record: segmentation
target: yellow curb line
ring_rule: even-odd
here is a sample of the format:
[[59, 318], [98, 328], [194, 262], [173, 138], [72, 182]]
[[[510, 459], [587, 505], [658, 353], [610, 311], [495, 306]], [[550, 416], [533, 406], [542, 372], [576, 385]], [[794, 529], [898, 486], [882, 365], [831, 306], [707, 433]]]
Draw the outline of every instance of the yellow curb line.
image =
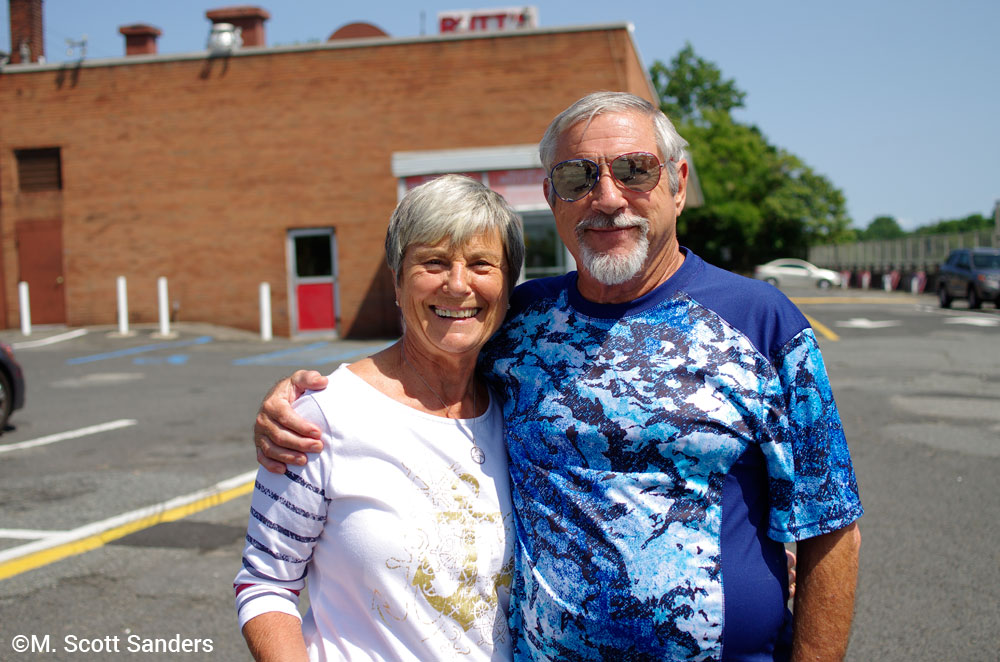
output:
[[794, 297], [790, 297], [791, 301], [796, 304], [904, 304], [922, 303], [924, 299], [910, 295], [903, 295], [899, 297]]
[[[227, 489], [218, 488], [232, 481], [225, 481], [216, 485], [212, 493], [187, 503], [159, 510], [167, 504], [183, 501], [189, 497], [181, 497], [151, 508], [157, 513], [141, 516], [151, 509], [142, 509], [111, 519], [117, 521], [135, 516], [134, 520], [90, 535], [31, 553], [39, 544], [24, 545], [25, 555], [0, 563], [0, 580], [53, 563], [62, 559], [96, 549], [114, 540], [163, 522], [175, 521], [249, 493], [254, 488], [254, 479]], [[57, 537], [62, 539], [92, 528], [93, 524]], [[6, 550], [5, 556], [17, 551]], [[45, 541], [38, 541], [44, 546]], [[194, 495], [205, 493], [201, 491]]]
[[808, 315], [805, 315], [811, 326], [825, 338], [832, 341], [839, 341], [839, 335], [815, 319]]

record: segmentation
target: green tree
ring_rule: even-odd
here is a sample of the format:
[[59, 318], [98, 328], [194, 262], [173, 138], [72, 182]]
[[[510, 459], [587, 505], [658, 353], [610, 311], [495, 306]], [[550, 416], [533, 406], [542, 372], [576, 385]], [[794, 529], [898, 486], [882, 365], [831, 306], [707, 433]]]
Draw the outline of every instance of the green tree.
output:
[[991, 230], [996, 226], [993, 218], [976, 213], [963, 218], [947, 220], [941, 220], [935, 223], [917, 228], [913, 233], [921, 235]]
[[851, 233], [843, 195], [828, 179], [810, 169], [801, 159], [769, 143], [758, 127], [735, 121], [730, 112], [742, 106], [745, 95], [732, 79], [725, 79], [716, 65], [697, 56], [689, 43], [666, 65], [657, 60], [649, 70], [661, 100], [661, 107], [690, 144], [689, 149], [705, 199], [702, 207], [688, 207], [678, 221], [678, 232], [682, 243], [707, 259], [731, 268], [746, 270], [758, 263], [782, 256], [805, 256], [809, 245], [843, 240]]
[[906, 233], [901, 227], [895, 218], [891, 216], [882, 215], [877, 217], [872, 220], [864, 231], [860, 233], [861, 240], [886, 240], [904, 237]]
[[698, 122], [706, 111], [719, 111], [728, 115], [732, 109], [743, 107], [746, 94], [737, 88], [734, 79], [723, 80], [721, 72], [715, 65], [696, 55], [691, 44], [686, 42], [685, 47], [672, 59], [669, 66], [655, 60], [650, 70], [650, 76], [660, 96], [662, 110], [672, 119], [689, 122]]

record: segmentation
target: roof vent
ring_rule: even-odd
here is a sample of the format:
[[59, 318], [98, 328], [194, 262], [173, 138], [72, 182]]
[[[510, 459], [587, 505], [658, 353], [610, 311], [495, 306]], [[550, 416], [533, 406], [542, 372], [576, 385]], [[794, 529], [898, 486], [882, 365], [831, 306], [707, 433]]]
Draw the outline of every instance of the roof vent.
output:
[[331, 34], [327, 41], [332, 41], [342, 39], [374, 38], [381, 37], [389, 37], [388, 33], [373, 24], [365, 22], [355, 22], [344, 25]]
[[249, 47], [261, 47], [266, 46], [264, 23], [270, 18], [270, 13], [260, 7], [252, 6], [232, 6], [206, 11], [206, 17], [215, 24], [223, 23], [232, 25], [240, 30], [242, 45]]
[[243, 43], [240, 29], [228, 23], [214, 23], [212, 27], [208, 38], [207, 47], [210, 52], [215, 55], [222, 55], [230, 53], [234, 50], [239, 48]]

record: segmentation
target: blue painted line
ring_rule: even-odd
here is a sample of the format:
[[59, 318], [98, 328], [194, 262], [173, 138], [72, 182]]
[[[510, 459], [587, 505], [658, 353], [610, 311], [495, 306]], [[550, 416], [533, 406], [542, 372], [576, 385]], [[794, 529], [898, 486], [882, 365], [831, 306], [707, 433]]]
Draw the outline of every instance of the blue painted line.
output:
[[189, 356], [185, 354], [176, 354], [165, 357], [138, 357], [133, 359], [133, 363], [137, 365], [169, 364], [170, 365], [181, 365], [186, 364], [189, 359]]
[[282, 363], [273, 360], [282, 358], [287, 356], [294, 355], [324, 347], [330, 344], [327, 340], [304, 346], [238, 359], [233, 360], [233, 365], [266, 365], [271, 364], [282, 365]]
[[395, 340], [383, 345], [372, 347], [361, 348], [347, 352], [311, 359], [317, 365], [321, 365], [329, 363], [342, 362], [355, 357], [364, 355], [365, 356], [379, 352], [395, 343]]
[[118, 351], [75, 358], [66, 360], [66, 364], [75, 365], [128, 356], [165, 349], [204, 344], [212, 341], [214, 337], [208, 336], [202, 336], [195, 339], [173, 342], [141, 346]]

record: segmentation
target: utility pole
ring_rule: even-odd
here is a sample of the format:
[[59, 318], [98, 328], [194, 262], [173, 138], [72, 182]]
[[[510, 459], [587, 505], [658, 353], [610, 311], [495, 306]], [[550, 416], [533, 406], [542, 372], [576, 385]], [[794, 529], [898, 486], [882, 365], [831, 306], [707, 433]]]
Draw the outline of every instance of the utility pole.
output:
[[995, 201], [994, 214], [994, 219], [995, 225], [994, 229], [993, 246], [995, 248], [1000, 248], [1000, 200]]

